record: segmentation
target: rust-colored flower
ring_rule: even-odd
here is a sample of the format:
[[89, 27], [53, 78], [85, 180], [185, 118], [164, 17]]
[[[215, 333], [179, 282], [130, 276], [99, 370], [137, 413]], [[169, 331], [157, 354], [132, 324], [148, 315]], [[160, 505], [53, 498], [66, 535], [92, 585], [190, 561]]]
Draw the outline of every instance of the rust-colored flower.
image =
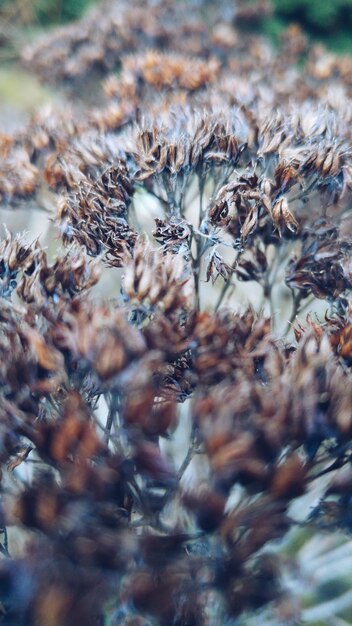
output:
[[[295, 557], [282, 557], [280, 539], [290, 542], [290, 532], [351, 531], [352, 341], [351, 99], [352, 95], [351, 60], [310, 44], [296, 25], [288, 26], [279, 42], [279, 53], [254, 28], [271, 11], [267, 1], [189, 0], [183, 6], [170, 0], [105, 0], [76, 23], [56, 29], [26, 47], [21, 56], [25, 66], [46, 82], [66, 84], [60, 95], [62, 102], [33, 113], [22, 129], [0, 134], [0, 203], [18, 229], [39, 229], [48, 218], [58, 233], [12, 235], [5, 227], [0, 246], [0, 574], [1, 622], [18, 626], [96, 626], [108, 622], [117, 626], [211, 626], [250, 619], [266, 622], [304, 621], [306, 613], [292, 608], [289, 571]], [[25, 545], [12, 546], [18, 529], [26, 533]]]

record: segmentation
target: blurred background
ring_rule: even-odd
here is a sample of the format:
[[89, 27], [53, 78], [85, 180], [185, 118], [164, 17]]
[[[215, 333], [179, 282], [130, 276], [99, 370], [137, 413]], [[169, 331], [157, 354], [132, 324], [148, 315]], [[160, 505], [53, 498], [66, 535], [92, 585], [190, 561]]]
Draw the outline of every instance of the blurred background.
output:
[[[335, 51], [352, 51], [352, 39], [351, 35], [352, 17], [352, 0], [266, 0], [267, 9], [259, 21], [258, 28], [270, 36], [275, 41], [290, 22], [299, 23], [305, 32], [315, 41], [321, 41]], [[0, 0], [1, 35], [6, 39], [10, 34], [6, 27], [15, 25], [34, 29], [47, 27], [57, 24], [63, 24], [80, 17], [90, 6], [98, 4], [100, 0]], [[255, 0], [240, 0], [237, 4], [250, 6]], [[184, 0], [175, 0], [181, 2]]]
[[[0, 92], [2, 97], [0, 104], [0, 132], [11, 132], [27, 121], [30, 114], [43, 104], [57, 103], [59, 92], [39, 83], [35, 76], [23, 70], [18, 62], [23, 47], [43, 33], [47, 33], [58, 26], [67, 24], [82, 17], [91, 8], [98, 5], [104, 0], [0, 0]], [[268, 36], [274, 46], [278, 46], [283, 37], [288, 26], [293, 23], [298, 24], [311, 44], [321, 43], [332, 51], [343, 54], [352, 54], [352, 0], [233, 0], [234, 7], [249, 15], [250, 19], [241, 24], [241, 29]], [[190, 3], [203, 6], [205, 18], [212, 5], [206, 0], [176, 0], [180, 5]]]
[[[99, 5], [103, 0], [0, 0], [0, 92], [2, 96], [0, 104], [0, 132], [11, 132], [27, 119], [30, 113], [41, 105], [58, 101], [58, 90], [52, 91], [38, 82], [34, 76], [23, 71], [20, 64], [16, 63], [25, 44], [37, 38], [40, 34], [45, 33], [58, 26], [67, 24], [82, 17], [90, 8]], [[311, 44], [320, 43], [337, 53], [352, 54], [352, 0], [233, 0], [233, 5], [251, 16], [241, 24], [241, 28], [268, 36], [274, 46], [279, 44], [289, 24], [299, 24]], [[203, 6], [205, 19], [211, 4], [205, 0], [174, 0], [182, 5], [191, 2]]]

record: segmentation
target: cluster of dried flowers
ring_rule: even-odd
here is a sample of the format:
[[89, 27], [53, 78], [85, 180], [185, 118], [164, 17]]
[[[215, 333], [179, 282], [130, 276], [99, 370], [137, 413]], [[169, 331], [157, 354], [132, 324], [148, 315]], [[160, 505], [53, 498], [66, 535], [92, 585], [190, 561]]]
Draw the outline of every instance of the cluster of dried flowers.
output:
[[[1, 499], [0, 623], [27, 626], [99, 625], [122, 626], [211, 626], [236, 623], [239, 617], [271, 603], [277, 618], [287, 622], [291, 604], [280, 578], [280, 557], [267, 549], [296, 525], [290, 506], [322, 474], [333, 476], [307, 523], [352, 531], [352, 471], [350, 467], [352, 430], [352, 309], [348, 299], [352, 284], [351, 188], [352, 61], [310, 46], [294, 25], [284, 34], [280, 54], [275, 54], [263, 38], [239, 30], [269, 9], [266, 2], [242, 3], [189, 4], [187, 16], [174, 1], [114, 2], [96, 9], [80, 23], [54, 32], [24, 52], [25, 61], [45, 79], [71, 81], [75, 86], [118, 65], [119, 73], [106, 78], [96, 103], [60, 112], [49, 110], [36, 114], [22, 133], [0, 137], [0, 198], [4, 205], [39, 204], [39, 190], [48, 187], [56, 199], [56, 221], [64, 248], [53, 262], [37, 240], [32, 245], [6, 231], [0, 249], [0, 458], [2, 466]], [[97, 298], [95, 285], [107, 265], [123, 280], [108, 301]], [[242, 308], [236, 295], [243, 280], [263, 294], [261, 306]], [[26, 528], [29, 543], [19, 556], [12, 559], [7, 528]], [[294, 338], [284, 338], [276, 296], [281, 282], [292, 310], [282, 315], [284, 325], [293, 322]], [[329, 303], [326, 318], [295, 317], [318, 299]], [[189, 429], [189, 441], [179, 456], [172, 446], [183, 424]], [[297, 68], [304, 54], [304, 72]]]

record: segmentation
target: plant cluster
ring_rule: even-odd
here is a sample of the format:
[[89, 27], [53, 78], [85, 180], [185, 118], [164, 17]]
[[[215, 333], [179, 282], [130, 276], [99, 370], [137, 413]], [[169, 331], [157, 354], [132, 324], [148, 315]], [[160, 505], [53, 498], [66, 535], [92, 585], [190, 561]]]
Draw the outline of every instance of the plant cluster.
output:
[[[259, 1], [256, 11], [245, 3], [189, 4], [186, 13], [169, 0], [134, 1], [98, 7], [81, 22], [54, 32], [24, 52], [24, 61], [44, 79], [69, 81], [74, 88], [117, 65], [120, 72], [106, 77], [95, 103], [36, 113], [22, 132], [0, 136], [0, 198], [5, 206], [40, 205], [41, 191], [47, 188], [55, 200], [55, 221], [63, 248], [52, 261], [40, 243], [6, 231], [0, 246], [0, 459], [2, 464], [0, 594], [3, 624], [21, 626], [99, 626], [210, 626], [239, 623], [241, 617], [268, 605], [278, 623], [299, 623], [301, 613], [282, 581], [280, 555], [271, 547], [298, 524], [290, 506], [322, 476], [327, 476], [320, 499], [305, 524], [351, 532], [352, 342], [351, 186], [351, 60], [309, 46], [298, 27], [288, 28], [277, 56], [263, 37], [241, 34], [241, 25], [266, 12], [266, 3]], [[19, 556], [13, 558], [8, 528], [22, 528], [28, 542]], [[98, 296], [99, 279], [109, 267], [115, 284], [108, 300]], [[306, 314], [325, 301], [325, 318]], [[243, 301], [243, 282], [258, 299]], [[174, 448], [182, 430], [188, 433], [180, 452]], [[307, 56], [303, 73], [296, 64], [304, 52]]]

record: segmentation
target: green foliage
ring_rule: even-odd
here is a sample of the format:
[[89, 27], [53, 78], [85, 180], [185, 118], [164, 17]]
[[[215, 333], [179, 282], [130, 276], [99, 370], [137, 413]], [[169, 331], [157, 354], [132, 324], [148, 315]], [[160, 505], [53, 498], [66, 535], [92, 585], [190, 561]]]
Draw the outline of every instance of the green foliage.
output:
[[351, 35], [350, 30], [342, 32], [336, 34], [327, 36], [324, 40], [324, 42], [327, 46], [333, 50], [338, 53], [351, 54], [352, 56], [352, 39]]
[[290, 23], [294, 22], [299, 23], [312, 40], [321, 41], [328, 47], [337, 52], [344, 53], [352, 53], [351, 29], [352, 25], [352, 0], [333, 0], [329, 1], [315, 0], [272, 0], [273, 14], [269, 19], [265, 20], [262, 26], [262, 31], [277, 43], [284, 28]]
[[352, 0], [336, 0], [329, 2], [323, 2], [320, 0], [273, 0], [273, 4], [275, 12], [278, 16], [300, 22], [309, 30], [316, 32], [322, 32], [327, 33], [341, 29], [345, 30], [352, 22]]
[[287, 24], [283, 19], [274, 14], [271, 18], [264, 21], [261, 28], [264, 34], [274, 41], [275, 44], [278, 44], [280, 36]]
[[91, 0], [33, 0], [34, 7], [37, 18], [40, 23], [61, 22], [65, 22], [79, 18], [90, 4], [92, 3]]
[[25, 3], [21, 0], [0, 0], [0, 14], [15, 16], [20, 23], [38, 23], [44, 25], [49, 24], [64, 23], [81, 17], [84, 12], [93, 2], [93, 0], [27, 0]]

